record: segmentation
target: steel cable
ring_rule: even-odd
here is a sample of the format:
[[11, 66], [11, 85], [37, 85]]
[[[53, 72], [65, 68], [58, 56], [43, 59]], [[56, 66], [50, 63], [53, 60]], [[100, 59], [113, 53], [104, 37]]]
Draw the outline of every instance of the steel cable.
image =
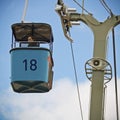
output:
[[74, 54], [72, 42], [70, 42], [71, 51], [73, 63], [74, 70], [76, 83], [78, 96], [79, 104], [81, 115], [82, 120], [83, 120], [83, 116], [82, 107], [80, 95], [79, 86], [78, 80], [76, 67], [75, 62]]
[[113, 52], [114, 64], [114, 68], [115, 82], [115, 90], [116, 104], [116, 108], [117, 120], [119, 120], [119, 108], [118, 105], [119, 107], [118, 102], [118, 94], [117, 81], [117, 67], [116, 63], [117, 65], [116, 60], [116, 51], [115, 38], [114, 28], [113, 27], [112, 32], [113, 46]]
[[88, 11], [81, 5], [75, 0], [73, 0], [81, 9], [82, 7], [82, 11], [83, 9], [86, 13], [90, 14], [92, 14]]
[[[79, 106], [81, 115], [81, 119], [83, 120], [83, 114], [82, 107], [80, 94], [79, 87], [78, 79], [76, 67], [74, 54], [72, 42], [70, 42], [70, 45], [72, 57], [73, 65], [75, 77], [77, 89], [77, 93], [79, 102]], [[68, 29], [69, 35], [71, 36], [69, 28]]]

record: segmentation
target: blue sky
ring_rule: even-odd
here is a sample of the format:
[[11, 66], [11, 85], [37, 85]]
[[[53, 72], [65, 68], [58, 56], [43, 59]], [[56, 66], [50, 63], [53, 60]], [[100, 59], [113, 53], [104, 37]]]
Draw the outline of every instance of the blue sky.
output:
[[[49, 23], [52, 27], [54, 39], [54, 49], [53, 53], [54, 65], [54, 75], [53, 88], [50, 93], [42, 94], [36, 94], [24, 95], [18, 94], [13, 92], [10, 85], [10, 56], [9, 51], [11, 48], [11, 39], [12, 35], [11, 26], [12, 24], [21, 22], [21, 18], [23, 13], [24, 4], [24, 0], [5, 0], [0, 3], [0, 7], [1, 23], [0, 21], [1, 29], [1, 43], [0, 52], [1, 56], [0, 63], [1, 67], [0, 82], [0, 94], [1, 98], [0, 103], [0, 120], [29, 120], [36, 115], [37, 115], [38, 119], [47, 120], [46, 114], [52, 120], [57, 120], [61, 119], [63, 120], [70, 117], [70, 120], [77, 119], [79, 120], [79, 114], [78, 102], [76, 97], [78, 93], [75, 93], [75, 81], [71, 54], [70, 45], [69, 41], [65, 38], [60, 21], [58, 14], [54, 11], [57, 0], [29, 0], [27, 12], [25, 19], [25, 21], [32, 22], [36, 22]], [[81, 22], [79, 26], [73, 26], [71, 29], [71, 34], [74, 41], [73, 45], [78, 76], [79, 83], [81, 87], [81, 91], [82, 89], [86, 95], [82, 94], [83, 102], [87, 101], [89, 103], [88, 97], [90, 84], [89, 80], [87, 80], [84, 70], [84, 65], [86, 61], [92, 58], [93, 54], [93, 45], [94, 39], [92, 31], [86, 25]], [[109, 15], [105, 10], [98, 0], [94, 0], [94, 2], [89, 1], [85, 1], [85, 8], [91, 13], [92, 13], [95, 18], [101, 22], [105, 20]], [[119, 45], [120, 43], [120, 24], [115, 29], [116, 42], [117, 64], [117, 74], [120, 79], [120, 57], [119, 53], [120, 49]], [[107, 3], [112, 10], [115, 15], [120, 15], [120, 0], [106, 0]], [[111, 34], [110, 32], [108, 43], [108, 52], [107, 56], [108, 60], [113, 67], [112, 41]], [[76, 8], [77, 12], [81, 13], [81, 8], [76, 5], [72, 0], [64, 0], [64, 2], [67, 6]], [[113, 81], [111, 85], [110, 90], [113, 90]], [[70, 104], [73, 103], [73, 109], [75, 112], [71, 110], [72, 105]], [[73, 113], [73, 118], [68, 115]], [[79, 0], [80, 5], [83, 2]], [[40, 110], [42, 114], [38, 115]], [[120, 83], [119, 85], [119, 91], [120, 89]], [[33, 107], [33, 111], [29, 111], [32, 109]], [[63, 110], [63, 113], [59, 112]], [[29, 113], [31, 114], [29, 119]], [[69, 102], [68, 98], [71, 99]], [[75, 96], [75, 101], [73, 100]], [[61, 97], [63, 99], [60, 101]], [[66, 106], [66, 101], [68, 103]], [[83, 108], [85, 108], [85, 103], [84, 106]], [[114, 118], [114, 114], [112, 117]], [[107, 93], [110, 95], [112, 94]], [[70, 110], [66, 109], [69, 108]], [[40, 104], [40, 106], [37, 105]], [[86, 94], [85, 92], [86, 89]], [[33, 116], [32, 115], [33, 112]]]

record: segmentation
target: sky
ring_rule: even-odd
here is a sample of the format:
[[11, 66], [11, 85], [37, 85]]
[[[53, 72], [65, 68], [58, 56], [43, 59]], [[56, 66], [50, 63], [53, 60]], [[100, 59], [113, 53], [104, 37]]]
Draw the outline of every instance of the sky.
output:
[[[0, 63], [1, 67], [0, 82], [0, 120], [33, 120], [33, 119], [37, 120], [41, 119], [42, 120], [67, 120], [65, 119], [74, 120], [81, 120], [81, 117], [79, 107], [77, 92], [76, 88], [75, 77], [73, 68], [72, 57], [70, 47], [70, 43], [64, 36], [62, 28], [60, 19], [58, 15], [55, 11], [55, 6], [58, 0], [29, 0], [27, 12], [25, 19], [26, 22], [30, 22], [47, 23], [51, 25], [53, 33], [54, 39], [54, 44], [53, 54], [54, 66], [53, 71], [54, 69], [53, 87], [51, 91], [47, 93], [41, 94], [20, 94], [13, 92], [10, 83], [11, 82], [10, 77], [11, 70], [10, 65], [11, 61], [10, 60], [10, 55], [9, 51], [11, 48], [11, 40], [12, 36], [11, 25], [15, 23], [20, 23], [22, 17], [24, 5], [25, 0], [1, 0], [0, 5], [0, 10], [1, 20], [0, 24], [1, 26], [1, 30], [0, 34], [1, 38], [0, 52], [1, 56]], [[91, 83], [86, 77], [84, 68], [85, 62], [93, 57], [93, 51], [94, 37], [92, 32], [90, 28], [83, 23], [81, 21], [79, 26], [73, 26], [71, 29], [71, 36], [74, 40], [73, 45], [76, 67], [78, 78], [81, 100], [83, 112], [83, 116], [84, 120], [88, 120], [89, 116], [90, 94], [90, 87]], [[111, 120], [116, 119], [115, 106], [115, 98], [114, 77], [113, 73], [113, 79], [107, 84], [106, 95], [106, 105], [105, 116], [106, 120]], [[100, 0], [94, 0], [94, 2], [89, 1], [85, 1], [84, 6], [98, 21], [102, 22], [106, 20], [109, 15], [100, 3]], [[120, 41], [120, 25], [115, 27], [116, 49], [117, 70], [118, 84], [118, 94], [120, 98], [120, 57], [119, 53], [120, 49], [119, 47]], [[120, 0], [106, 0], [106, 2], [111, 9], [115, 15], [120, 15]], [[112, 66], [113, 67], [112, 37], [111, 32], [109, 33], [108, 46], [107, 59]], [[81, 13], [82, 9], [71, 0], [64, 0], [64, 3], [69, 7], [76, 8], [78, 13]], [[81, 5], [82, 1], [77, 0]], [[119, 104], [120, 107], [120, 101]]]

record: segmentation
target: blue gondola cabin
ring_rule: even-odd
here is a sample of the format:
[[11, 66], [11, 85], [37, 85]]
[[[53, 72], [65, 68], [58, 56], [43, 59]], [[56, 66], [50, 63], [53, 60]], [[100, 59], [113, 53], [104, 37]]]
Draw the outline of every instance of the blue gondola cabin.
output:
[[[12, 25], [12, 30], [13, 34], [12, 41], [12, 47], [10, 51], [11, 57], [11, 84], [14, 91], [20, 93], [40, 93], [47, 92], [52, 88], [53, 74], [53, 69], [52, 71], [53, 65], [52, 53], [53, 41], [53, 37], [52, 30], [50, 25], [45, 23], [17, 23]], [[48, 47], [41, 47], [45, 45], [46, 45], [47, 43]]]

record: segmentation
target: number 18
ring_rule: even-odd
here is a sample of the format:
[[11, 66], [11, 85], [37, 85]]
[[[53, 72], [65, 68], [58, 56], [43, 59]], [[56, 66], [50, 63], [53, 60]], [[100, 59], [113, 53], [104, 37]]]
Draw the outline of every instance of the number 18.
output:
[[35, 71], [37, 68], [37, 60], [36, 59], [32, 59], [29, 61], [26, 59], [23, 60], [24, 66], [25, 71], [29, 70], [28, 69], [32, 71]]

